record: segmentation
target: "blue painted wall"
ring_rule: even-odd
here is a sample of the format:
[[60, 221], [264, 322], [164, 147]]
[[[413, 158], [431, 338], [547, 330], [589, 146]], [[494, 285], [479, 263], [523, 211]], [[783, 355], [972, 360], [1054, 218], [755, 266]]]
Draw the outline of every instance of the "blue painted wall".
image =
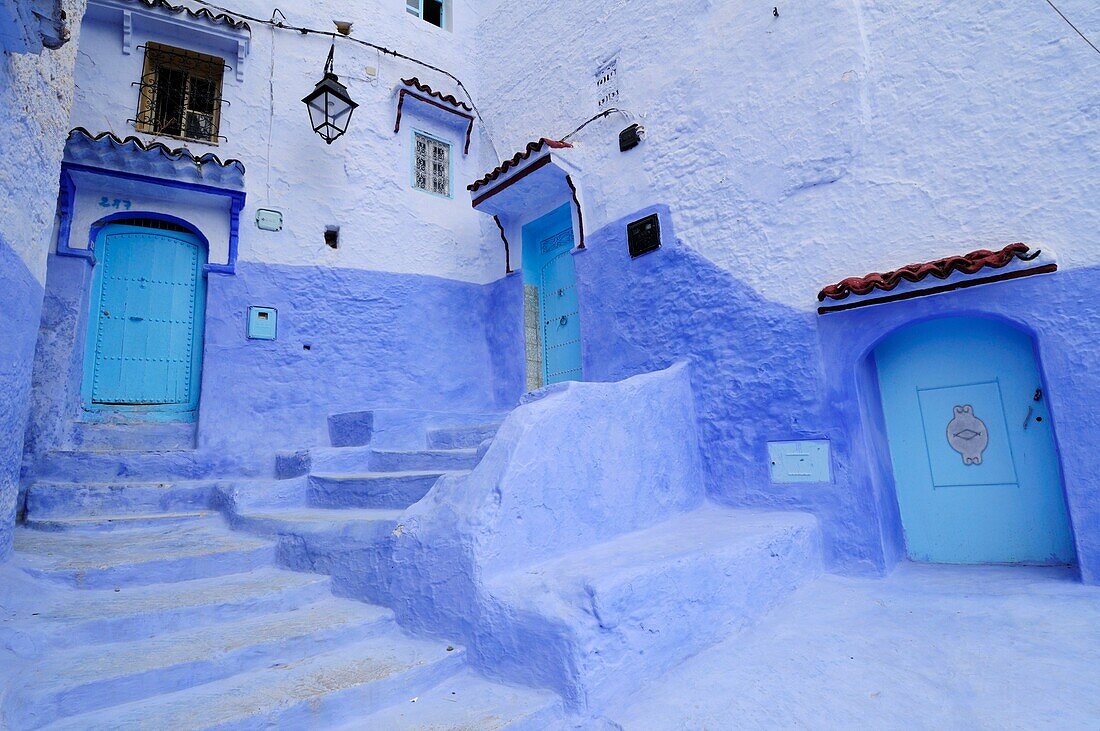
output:
[[[857, 573], [887, 572], [905, 553], [876, 379], [867, 357], [876, 342], [906, 323], [935, 316], [980, 315], [1010, 319], [1036, 337], [1059, 446], [1082, 577], [1092, 583], [1100, 582], [1100, 495], [1088, 485], [1100, 470], [1100, 457], [1092, 447], [1100, 438], [1100, 417], [1091, 405], [1100, 401], [1100, 384], [1091, 376], [1096, 342], [1100, 342], [1100, 272], [1084, 269], [978, 287], [944, 295], [820, 316], [773, 303], [677, 240], [667, 208], [660, 206], [641, 210], [588, 235], [588, 249], [575, 254], [584, 323], [584, 356], [586, 379], [613, 380], [666, 366], [681, 357], [691, 360], [709, 495], [725, 504], [811, 510], [821, 518], [826, 558], [835, 569]], [[771, 484], [768, 472], [766, 441], [811, 438], [831, 441], [833, 481], [827, 484]], [[633, 261], [627, 255], [625, 223], [653, 212], [661, 214], [663, 248]]]
[[[385, 407], [449, 411], [494, 411], [514, 406], [522, 390], [522, 351], [507, 346], [519, 337], [520, 323], [494, 322], [493, 309], [517, 307], [515, 318], [523, 316], [508, 278], [486, 286], [433, 277], [357, 270], [238, 262], [236, 276], [208, 275], [207, 315], [198, 436], [199, 449], [223, 452], [229, 458], [272, 467], [274, 450], [328, 443], [327, 417], [334, 413]], [[36, 374], [36, 408], [27, 448], [35, 453], [67, 445], [70, 422], [80, 414], [79, 387], [90, 268], [81, 260], [51, 257], [47, 299]], [[246, 337], [247, 309], [251, 304], [277, 308], [280, 327], [276, 341], [250, 340]]]
[[14, 517], [19, 489], [20, 466], [23, 448], [23, 435], [26, 422], [36, 333], [40, 316], [43, 288], [0, 232], [0, 310], [3, 314], [4, 330], [3, 342], [0, 346], [0, 414], [0, 561], [5, 560], [11, 551]]

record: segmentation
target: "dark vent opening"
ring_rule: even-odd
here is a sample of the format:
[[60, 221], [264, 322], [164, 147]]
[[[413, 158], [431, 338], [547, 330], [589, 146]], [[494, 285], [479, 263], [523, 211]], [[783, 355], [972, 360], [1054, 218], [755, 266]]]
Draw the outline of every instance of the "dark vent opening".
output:
[[112, 221], [113, 224], [130, 226], [153, 229], [179, 232], [186, 233], [191, 233], [191, 230], [181, 225], [167, 221], [158, 219], [140, 218], [130, 218]]

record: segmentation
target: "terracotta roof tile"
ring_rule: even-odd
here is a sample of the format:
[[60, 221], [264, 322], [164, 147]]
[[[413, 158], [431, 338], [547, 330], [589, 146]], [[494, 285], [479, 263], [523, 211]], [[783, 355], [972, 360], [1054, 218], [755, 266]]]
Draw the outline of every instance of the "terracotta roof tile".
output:
[[953, 256], [923, 263], [911, 264], [893, 271], [882, 273], [871, 273], [861, 277], [851, 277], [824, 288], [818, 294], [818, 301], [844, 299], [851, 295], [866, 295], [876, 290], [890, 291], [897, 287], [903, 280], [915, 283], [931, 276], [944, 280], [956, 272], [972, 274], [986, 268], [1003, 268], [1017, 258], [1023, 261], [1031, 261], [1041, 253], [1037, 250], [1031, 253], [1029, 247], [1022, 243], [1013, 243], [998, 251], [978, 250], [959, 256]]
[[467, 186], [468, 190], [472, 192], [494, 181], [498, 178], [545, 148], [556, 149], [572, 148], [572, 144], [567, 142], [549, 139], [544, 137], [536, 141], [528, 143], [524, 150], [516, 154], [473, 183]]
[[460, 101], [453, 95], [445, 95], [420, 81], [416, 76], [411, 78], [401, 80], [404, 85], [411, 87], [422, 93], [440, 100], [468, 112], [472, 112], [473, 108], [470, 104]]

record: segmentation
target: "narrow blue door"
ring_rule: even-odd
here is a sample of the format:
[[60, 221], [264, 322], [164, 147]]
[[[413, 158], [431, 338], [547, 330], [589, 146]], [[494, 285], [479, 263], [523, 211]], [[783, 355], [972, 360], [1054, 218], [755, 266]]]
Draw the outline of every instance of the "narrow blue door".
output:
[[912, 326], [885, 341], [874, 351], [900, 511], [909, 555], [913, 560], [949, 563], [996, 563], [1069, 564], [1075, 559], [1051, 422], [1030, 337], [1006, 324], [975, 318], [946, 318]]
[[84, 387], [85, 401], [91, 409], [142, 412], [193, 412], [198, 404], [202, 348], [202, 316], [205, 298], [203, 270], [205, 251], [198, 239], [188, 233], [110, 224], [99, 233], [96, 244], [97, 270], [93, 293]]
[[538, 288], [538, 335], [541, 345], [542, 383], [547, 384], [570, 380], [582, 380], [582, 360], [580, 320], [575, 268], [571, 252], [574, 245], [572, 213], [571, 205], [567, 204], [525, 226], [523, 232], [524, 283]]

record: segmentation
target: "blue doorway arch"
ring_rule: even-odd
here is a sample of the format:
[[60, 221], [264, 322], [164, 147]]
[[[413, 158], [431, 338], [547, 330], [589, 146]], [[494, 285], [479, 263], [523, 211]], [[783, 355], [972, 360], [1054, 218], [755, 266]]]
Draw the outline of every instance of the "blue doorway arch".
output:
[[873, 351], [906, 548], [912, 560], [945, 563], [1072, 564], [1075, 556], [1054, 432], [1031, 337], [1005, 322], [973, 317], [949, 317], [913, 324], [883, 340]]
[[93, 414], [117, 414], [140, 420], [194, 420], [200, 395], [206, 284], [203, 270], [208, 254], [203, 240], [187, 228], [169, 221], [135, 218], [104, 223], [94, 234], [96, 269], [92, 284], [82, 392], [84, 409]]

